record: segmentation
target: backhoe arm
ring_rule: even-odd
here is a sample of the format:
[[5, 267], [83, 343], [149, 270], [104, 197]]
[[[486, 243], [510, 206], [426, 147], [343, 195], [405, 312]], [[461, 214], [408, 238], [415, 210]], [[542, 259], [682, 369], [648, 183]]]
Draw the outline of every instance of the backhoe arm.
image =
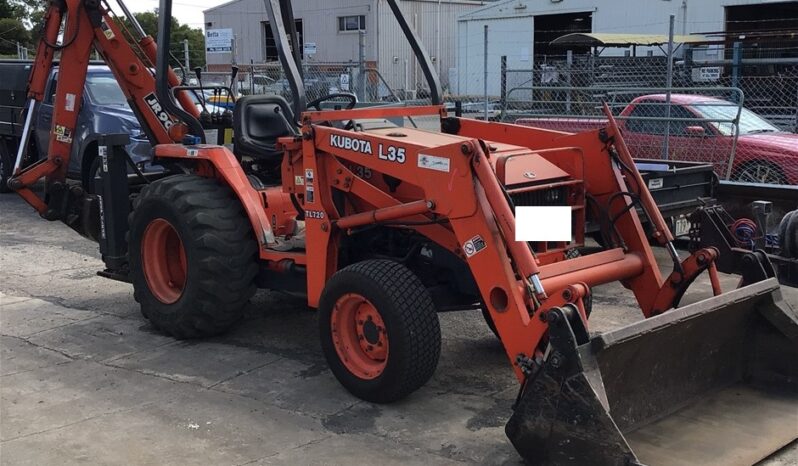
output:
[[[153, 71], [157, 46], [151, 36], [141, 35], [137, 43], [127, 37], [133, 35], [117, 22], [106, 5], [94, 0], [53, 0], [45, 16], [43, 37], [38, 47], [37, 57], [29, 78], [27, 128], [23, 137], [28, 138], [35, 104], [43, 100], [48, 78], [52, 70], [56, 52], [60, 52], [59, 75], [54, 103], [53, 119], [47, 157], [25, 169], [20, 167], [27, 139], [21, 144], [13, 177], [9, 184], [44, 217], [51, 220], [66, 220], [74, 212], [79, 194], [68, 189], [65, 182], [76, 126], [81, 106], [92, 47], [102, 56], [115, 77], [151, 143], [158, 144], [179, 141], [187, 132], [187, 125], [164, 110], [156, 94], [156, 82]], [[181, 91], [177, 100], [190, 117], [197, 117], [198, 111], [186, 92]], [[42, 178], [46, 178], [46, 195], [44, 201], [28, 188]], [[169, 86], [176, 86], [181, 82], [170, 68], [168, 75]], [[62, 34], [61, 44], [57, 43]]]

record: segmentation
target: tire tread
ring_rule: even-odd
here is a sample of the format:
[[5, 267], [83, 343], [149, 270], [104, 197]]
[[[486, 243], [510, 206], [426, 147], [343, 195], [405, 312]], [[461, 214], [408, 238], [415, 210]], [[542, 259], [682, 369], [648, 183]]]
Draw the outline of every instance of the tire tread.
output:
[[[143, 273], [133, 273], [134, 283], [134, 297], [141, 305], [142, 314], [161, 330], [179, 339], [197, 338], [217, 335], [227, 330], [240, 320], [245, 306], [256, 290], [254, 279], [258, 271], [257, 260], [257, 246], [251, 226], [241, 204], [230, 189], [215, 180], [192, 175], [175, 175], [156, 181], [144, 188], [134, 202], [134, 208], [129, 217], [130, 226], [134, 225], [138, 208], [150, 200], [167, 201], [186, 221], [199, 258], [192, 262], [196, 268], [191, 272], [197, 285], [191, 300], [190, 311], [171, 314], [160, 313], [146, 304], [149, 300], [142, 293], [149, 293]], [[131, 258], [132, 265], [139, 261]]]

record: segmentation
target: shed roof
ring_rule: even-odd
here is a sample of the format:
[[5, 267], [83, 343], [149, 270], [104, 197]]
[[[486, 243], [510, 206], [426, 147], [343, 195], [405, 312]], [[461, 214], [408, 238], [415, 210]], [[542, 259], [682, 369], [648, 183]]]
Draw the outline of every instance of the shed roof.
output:
[[[551, 42], [552, 45], [588, 46], [623, 47], [635, 45], [644, 46], [663, 45], [669, 42], [668, 36], [663, 34], [632, 34], [610, 33], [573, 33], [559, 37]], [[716, 41], [702, 35], [674, 35], [674, 43], [688, 43], [692, 44], [701, 43], [710, 43]]]

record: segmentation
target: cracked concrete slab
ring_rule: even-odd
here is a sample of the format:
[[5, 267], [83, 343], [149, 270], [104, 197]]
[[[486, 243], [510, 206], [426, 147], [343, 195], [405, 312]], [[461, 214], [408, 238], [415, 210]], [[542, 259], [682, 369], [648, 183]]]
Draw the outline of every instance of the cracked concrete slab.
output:
[[5, 336], [0, 336], [0, 377], [48, 367], [69, 362], [73, 360], [68, 357], [56, 351], [50, 350], [36, 346], [19, 337]]
[[433, 464], [444, 465], [464, 464], [458, 461], [428, 453], [416, 448], [411, 448], [371, 434], [361, 434], [357, 435], [331, 435], [327, 437], [296, 448], [285, 450], [276, 455], [262, 458], [252, 463], [247, 463], [248, 466], [285, 465], [323, 466], [335, 464], [334, 458], [344, 458], [352, 456], [354, 452], [360, 452], [368, 455], [370, 464], [385, 466], [420, 466]]
[[[16, 406], [11, 416], [13, 424], [26, 417], [34, 420], [36, 431], [30, 427], [10, 437], [5, 433], [0, 447], [4, 464], [137, 464], [141, 465], [188, 464], [242, 464], [300, 446], [329, 435], [314, 421], [245, 398], [120, 369], [106, 368], [107, 377], [126, 381], [99, 395], [109, 401], [99, 406], [75, 408], [70, 422], [56, 425], [37, 425], [40, 410], [50, 411], [47, 417], [62, 417], [68, 413], [52, 413], [53, 408], [45, 406], [38, 410], [21, 409], [19, 405], [31, 406], [43, 393], [16, 395]], [[91, 394], [93, 390], [76, 379], [63, 380], [60, 390]], [[95, 363], [77, 362], [75, 371], [81, 373]]]
[[214, 388], [222, 391], [244, 395], [277, 406], [319, 419], [332, 415], [360, 401], [346, 391], [341, 389], [340, 385], [326, 368], [323, 358], [320, 354], [318, 363], [310, 364], [288, 358], [283, 358], [236, 378], [226, 381]]
[[89, 311], [67, 308], [39, 299], [27, 299], [0, 306], [0, 332], [6, 335], [27, 337], [78, 322], [97, 318], [97, 314]]
[[[0, 225], [0, 452], [0, 464], [142, 464], [146, 465], [257, 464], [347, 465], [352, 464], [519, 464], [519, 459], [502, 432], [518, 387], [503, 350], [477, 311], [440, 314], [443, 344], [439, 368], [429, 383], [404, 401], [387, 406], [366, 403], [348, 394], [329, 372], [319, 346], [316, 316], [301, 299], [275, 292], [259, 292], [247, 308], [243, 323], [224, 336], [199, 342], [179, 342], [155, 331], [141, 316], [129, 284], [110, 281], [94, 274], [102, 267], [96, 245], [81, 238], [60, 223], [42, 221], [14, 196], [0, 196], [3, 221]], [[595, 289], [592, 331], [601, 331], [641, 319], [639, 312], [629, 308], [634, 299], [618, 284]], [[766, 466], [798, 466], [798, 445], [791, 446], [766, 462]], [[784, 289], [785, 299], [798, 306], [798, 290]], [[707, 282], [700, 282], [691, 300], [708, 294]], [[737, 278], [723, 275], [724, 287], [734, 287]]]
[[94, 314], [93, 318], [75, 322], [65, 326], [49, 330], [42, 331], [28, 337], [29, 341], [35, 344], [58, 350], [73, 357], [83, 359], [103, 360], [114, 359], [144, 351], [155, 349], [167, 345], [174, 344], [175, 340], [158, 332], [147, 322], [142, 319], [125, 319], [110, 315], [101, 315]]
[[207, 388], [212, 387], [255, 371], [280, 359], [280, 356], [210, 341], [187, 341], [175, 342], [171, 340], [172, 344], [160, 346], [116, 359], [110, 362], [111, 365], [146, 373], [168, 374], [168, 378], [193, 383]]
[[30, 299], [26, 297], [12, 296], [7, 295], [6, 293], [0, 292], [0, 307], [6, 305], [11, 304]]

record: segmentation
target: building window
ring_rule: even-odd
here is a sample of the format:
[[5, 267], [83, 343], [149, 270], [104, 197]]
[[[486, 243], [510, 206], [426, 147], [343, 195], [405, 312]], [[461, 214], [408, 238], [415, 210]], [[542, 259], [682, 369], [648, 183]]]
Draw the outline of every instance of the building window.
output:
[[[268, 22], [263, 22], [265, 45], [263, 49], [264, 54], [263, 59], [268, 62], [279, 60], [279, 56], [270, 25]], [[299, 48], [300, 58], [304, 58], [304, 50], [303, 23], [302, 19], [295, 19], [295, 23], [299, 44]], [[294, 45], [290, 43], [291, 38], [288, 35], [289, 44], [293, 49]]]
[[338, 28], [339, 32], [358, 31], [366, 31], [366, 19], [365, 15], [355, 15], [353, 16], [348, 16], [338, 17]]

